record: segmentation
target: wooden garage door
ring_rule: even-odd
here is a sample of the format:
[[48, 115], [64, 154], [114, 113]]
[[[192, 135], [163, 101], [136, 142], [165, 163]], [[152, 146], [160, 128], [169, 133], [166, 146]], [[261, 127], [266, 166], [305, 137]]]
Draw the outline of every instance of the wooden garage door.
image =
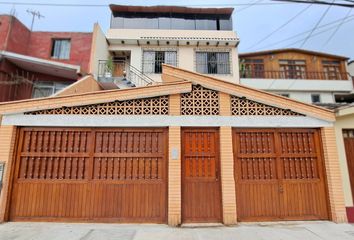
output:
[[314, 129], [234, 129], [234, 146], [235, 172], [237, 207], [237, 216], [240, 221], [289, 220], [315, 220], [328, 219], [327, 198], [323, 169], [322, 150], [318, 131]]
[[120, 222], [151, 222], [162, 223], [166, 221], [166, 204], [167, 184], [166, 167], [167, 133], [166, 129], [106, 129], [22, 128], [20, 134], [19, 147], [15, 169], [13, 189], [10, 213], [10, 220], [79, 221]]
[[182, 130], [182, 221], [186, 223], [191, 222], [221, 222], [222, 220], [220, 175], [219, 146], [219, 142], [218, 129], [202, 128], [186, 128]]
[[345, 147], [347, 163], [348, 167], [350, 182], [351, 187], [352, 191], [352, 195], [354, 198], [354, 129], [347, 129], [343, 130], [344, 143]]

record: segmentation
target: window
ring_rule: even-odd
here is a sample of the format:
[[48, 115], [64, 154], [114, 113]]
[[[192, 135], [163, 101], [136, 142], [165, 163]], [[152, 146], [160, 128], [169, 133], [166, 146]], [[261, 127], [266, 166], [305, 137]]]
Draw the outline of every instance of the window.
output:
[[71, 84], [66, 83], [48, 82], [35, 82], [33, 88], [32, 94], [32, 98], [36, 98], [47, 97], [52, 95], [63, 89], [69, 85]]
[[279, 60], [281, 74], [281, 78], [290, 79], [306, 79], [306, 61], [302, 60]]
[[311, 94], [311, 99], [312, 103], [320, 103], [321, 102], [320, 95], [318, 94]]
[[229, 52], [196, 52], [196, 71], [203, 74], [230, 74], [230, 56]]
[[264, 65], [263, 59], [245, 59], [240, 61], [244, 63], [240, 66], [241, 77], [246, 78], [265, 78]]
[[332, 80], [341, 79], [340, 68], [340, 62], [338, 61], [322, 61], [323, 69], [324, 71], [325, 79]]
[[157, 74], [162, 73], [162, 65], [163, 63], [175, 66], [177, 66], [177, 52], [175, 51], [144, 51], [143, 54], [143, 72], [146, 73], [155, 73]]
[[54, 39], [53, 42], [51, 54], [52, 58], [57, 59], [69, 59], [70, 57], [70, 52], [71, 44], [70, 40], [66, 39]]
[[278, 94], [281, 95], [281, 96], [289, 98], [291, 96], [287, 93], [282, 93]]

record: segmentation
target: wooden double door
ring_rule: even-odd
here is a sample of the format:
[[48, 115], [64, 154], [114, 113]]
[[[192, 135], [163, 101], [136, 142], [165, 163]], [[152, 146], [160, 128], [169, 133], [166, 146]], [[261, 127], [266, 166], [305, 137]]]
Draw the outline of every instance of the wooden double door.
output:
[[354, 199], [354, 129], [344, 129], [343, 132], [344, 143], [345, 147], [346, 155], [347, 162], [349, 175], [351, 188], [352, 190], [352, 195]]
[[322, 145], [320, 141], [320, 132], [316, 129], [234, 129], [233, 134], [234, 156], [235, 165], [234, 172], [236, 186], [237, 214], [239, 221], [265, 221], [288, 220], [323, 220], [328, 219], [327, 190], [326, 192], [322, 150]]
[[13, 187], [10, 208], [10, 220], [17, 221], [82, 221], [105, 222], [136, 222], [165, 223], [167, 218], [167, 205], [166, 201], [167, 191], [167, 178], [166, 174], [167, 162], [167, 130], [160, 128], [116, 128], [112, 129], [86, 128], [21, 128], [13, 181]]
[[213, 223], [222, 222], [221, 188], [220, 173], [219, 140], [219, 131], [215, 128], [183, 128], [181, 138], [182, 136], [182, 222], [186, 223], [197, 222], [211, 222]]

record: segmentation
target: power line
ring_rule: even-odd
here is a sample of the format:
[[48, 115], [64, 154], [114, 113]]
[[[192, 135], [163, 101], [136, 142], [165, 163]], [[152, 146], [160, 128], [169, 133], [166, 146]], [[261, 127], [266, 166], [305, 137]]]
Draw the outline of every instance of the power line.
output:
[[[55, 3], [45, 3], [35, 2], [31, 3], [21, 2], [10, 2], [4, 1], [6, 2], [0, 2], [0, 4], [5, 5], [13, 5], [34, 6], [40, 6], [61, 7], [107, 7], [110, 5], [108, 4], [75, 4]], [[200, 4], [182, 5], [185, 6], [190, 6], [188, 7], [197, 6], [206, 6], [204, 7], [213, 6], [243, 6], [264, 5], [275, 5], [294, 4], [285, 2], [281, 3], [282, 2], [277, 3], [271, 2], [266, 2], [264, 3], [258, 3], [254, 4], [250, 3], [241, 3], [227, 4], [229, 3], [221, 4], [223, 3], [217, 4]]]
[[265, 0], [256, 0], [254, 1], [252, 2], [254, 3], [249, 3], [251, 4], [238, 10], [237, 9], [237, 13], [241, 12], [247, 9], [252, 7], [261, 2]]
[[[268, 44], [262, 47], [255, 49], [257, 50], [271, 47], [272, 46], [277, 45], [281, 43], [286, 42], [293, 39], [308, 33], [312, 30], [308, 30], [291, 36], [281, 40]], [[342, 21], [345, 18], [341, 18], [336, 20], [322, 25], [317, 28], [317, 30], [321, 29], [325, 27], [330, 26]], [[352, 15], [350, 15], [344, 23], [345, 23], [354, 19], [354, 14]], [[337, 25], [333, 26], [335, 27], [331, 27], [331, 29], [335, 28]]]
[[[327, 5], [334, 6], [345, 7], [354, 8], [354, 4], [337, 3], [333, 2], [329, 2], [317, 0], [308, 1], [306, 0], [271, 0], [274, 1], [281, 2], [298, 3], [312, 4], [312, 3], [320, 5]], [[353, 2], [351, 1], [350, 1], [348, 2]], [[345, 0], [347, 1], [349, 0]]]
[[339, 24], [335, 30], [330, 36], [327, 40], [322, 47], [325, 47], [332, 39], [338, 31], [345, 21], [349, 16], [350, 12], [351, 14], [352, 9], [349, 9], [349, 10], [346, 15], [343, 19], [341, 23]]
[[[322, 31], [316, 33], [311, 36], [311, 38], [321, 34], [329, 31], [338, 27], [338, 25], [334, 26], [333, 26]], [[304, 40], [305, 39], [301, 39], [297, 41], [290, 44], [284, 47], [289, 47], [298, 43]], [[343, 23], [343, 24], [349, 22], [353, 21], [354, 19], [354, 18], [350, 18], [352, 19], [347, 20], [344, 22]]]
[[262, 42], [266, 40], [280, 30], [289, 24], [293, 21], [308, 9], [312, 6], [312, 5], [313, 4], [309, 5], [303, 9], [294, 16], [291, 18], [286, 22], [273, 31], [257, 42], [250, 47], [246, 49], [251, 49], [253, 48]]
[[[320, 18], [317, 22], [313, 29], [312, 30], [309, 34], [304, 40], [300, 46], [301, 49], [306, 43], [313, 33], [317, 28], [327, 14], [330, 9], [332, 5], [329, 5]], [[332, 0], [332, 2], [333, 4], [335, 0]]]

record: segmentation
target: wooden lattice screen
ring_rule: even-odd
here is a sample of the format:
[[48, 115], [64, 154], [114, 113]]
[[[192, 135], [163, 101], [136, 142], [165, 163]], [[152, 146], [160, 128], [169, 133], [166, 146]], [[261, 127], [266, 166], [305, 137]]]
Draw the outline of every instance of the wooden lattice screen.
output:
[[217, 91], [211, 90], [203, 87], [199, 85], [193, 85], [192, 90], [190, 93], [181, 94], [181, 115], [219, 115], [219, 95]]
[[237, 97], [232, 95], [231, 100], [231, 109], [232, 115], [236, 116], [251, 115], [269, 115], [273, 116], [277, 115], [294, 116], [303, 116], [303, 115], [292, 111], [289, 109], [283, 109], [275, 107], [254, 101], [244, 98]]
[[150, 98], [142, 99], [138, 99], [122, 101], [117, 101], [105, 103], [81, 106], [65, 107], [35, 111], [26, 113], [31, 115], [50, 114], [72, 114], [79, 115], [77, 114], [86, 115], [169, 115], [169, 96], [161, 96], [159, 97]]

